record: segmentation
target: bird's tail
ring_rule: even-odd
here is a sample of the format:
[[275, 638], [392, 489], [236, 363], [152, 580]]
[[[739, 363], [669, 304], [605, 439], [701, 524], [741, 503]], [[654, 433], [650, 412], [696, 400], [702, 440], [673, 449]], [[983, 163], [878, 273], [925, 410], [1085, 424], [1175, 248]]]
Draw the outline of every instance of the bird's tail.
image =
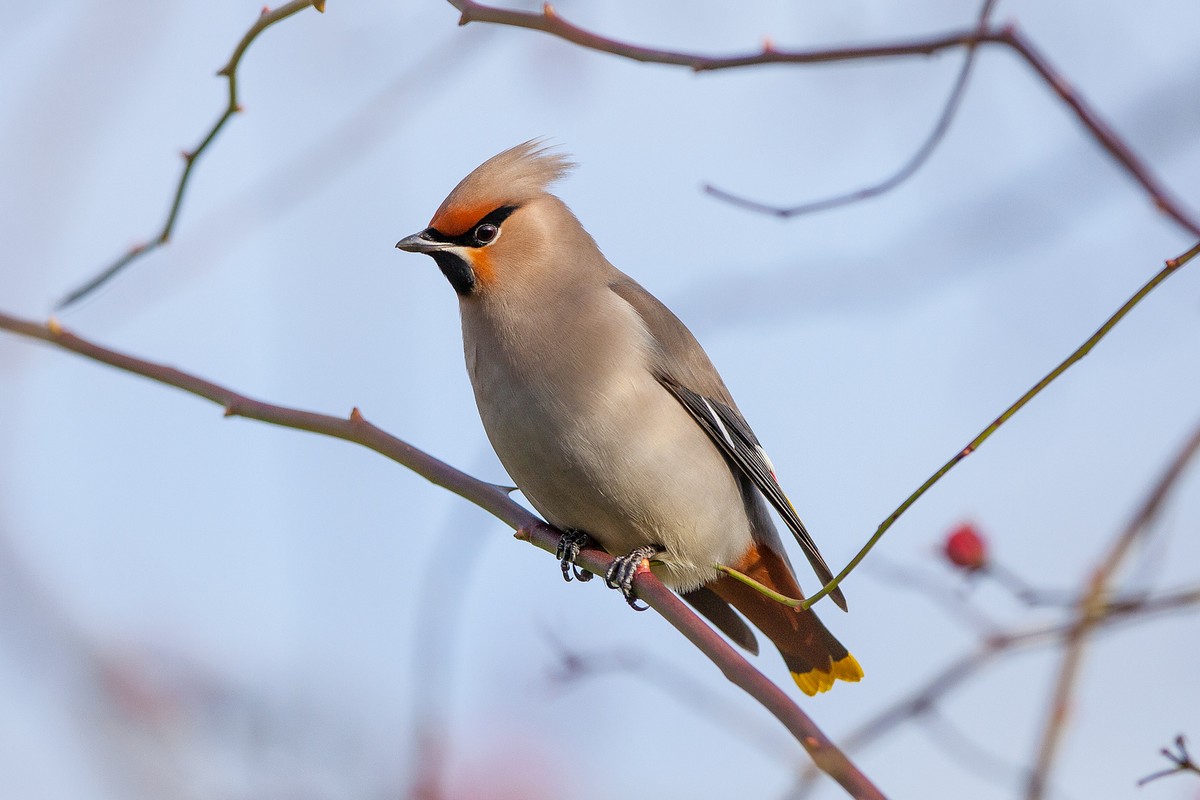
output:
[[[805, 694], [810, 696], [830, 690], [836, 680], [858, 682], [863, 676], [862, 668], [854, 657], [826, 628], [813, 611], [790, 608], [767, 597], [753, 588], [724, 574], [719, 580], [706, 586], [722, 599], [734, 607], [775, 644], [796, 683]], [[766, 545], [754, 544], [733, 568], [788, 597], [802, 597], [801, 591], [788, 563]]]

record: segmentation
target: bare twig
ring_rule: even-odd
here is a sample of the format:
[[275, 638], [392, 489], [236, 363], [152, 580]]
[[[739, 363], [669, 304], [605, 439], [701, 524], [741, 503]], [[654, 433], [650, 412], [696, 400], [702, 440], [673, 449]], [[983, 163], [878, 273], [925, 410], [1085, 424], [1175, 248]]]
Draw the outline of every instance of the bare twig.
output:
[[1031, 800], [1038, 800], [1043, 796], [1047, 779], [1052, 768], [1063, 736], [1076, 681], [1080, 671], [1085, 645], [1091, 633], [1106, 616], [1111, 608], [1106, 601], [1114, 575], [1134, 543], [1158, 514], [1166, 497], [1192, 459], [1200, 452], [1200, 426], [1187, 440], [1125, 529], [1117, 536], [1108, 552], [1089, 580], [1087, 591], [1078, 603], [1078, 615], [1067, 637], [1067, 644], [1059, 671], [1026, 795]]
[[135, 245], [96, 275], [64, 296], [55, 307], [60, 310], [81, 300], [102, 286], [135, 261], [164, 245], [170, 240], [194, 166], [231, 117], [243, 110], [238, 98], [237, 69], [245, 52], [258, 35], [274, 24], [310, 6], [323, 13], [326, 0], [293, 0], [274, 10], [264, 8], [259, 17], [239, 41], [226, 65], [218, 71], [217, 75], [226, 78], [228, 85], [228, 102], [221, 115], [194, 149], [182, 151], [184, 167], [176, 186], [172, 202], [162, 228], [147, 242]]
[[1167, 260], [1163, 268], [1146, 283], [1112, 315], [1084, 343], [1017, 400], [901, 503], [881, 524], [864, 546], [834, 578], [820, 590], [807, 599], [789, 598], [770, 589], [737, 571], [724, 566], [718, 567], [725, 573], [785, 605], [808, 608], [838, 586], [861, 562], [898, 518], [926, 492], [960, 462], [977, 450], [984, 442], [1031, 400], [1074, 364], [1083, 358], [1146, 296], [1181, 267], [1200, 253], [1200, 242], [1178, 257]]
[[[384, 455], [434, 483], [476, 504], [517, 530], [517, 537], [553, 554], [562, 534], [510, 499], [507, 488], [479, 480], [414, 447], [368, 422], [356, 407], [346, 419], [265, 403], [172, 367], [144, 360], [92, 343], [65, 330], [55, 321], [42, 325], [0, 313], [0, 329], [38, 339], [93, 360], [183, 390], [224, 407], [226, 416], [239, 416], [355, 442]], [[882, 792], [838, 749], [786, 693], [757, 670], [644, 567], [636, 575], [634, 585], [638, 597], [657, 611], [713, 662], [729, 680], [742, 689], [772, 713], [807, 751], [815, 764], [857, 798], [883, 798]], [[608, 554], [593, 548], [582, 550], [576, 564], [595, 574], [604, 574], [613, 560]]]
[[1141, 779], [1136, 783], [1139, 787], [1158, 779], [1171, 775], [1189, 771], [1200, 775], [1200, 765], [1193, 761], [1187, 750], [1185, 737], [1179, 734], [1174, 741], [1177, 752], [1173, 752], [1167, 748], [1160, 749], [1160, 753], [1175, 765], [1171, 768], [1156, 772]]
[[[894, 189], [917, 172], [937, 148], [946, 134], [963, 98], [978, 50], [977, 45], [968, 45], [965, 58], [941, 113], [932, 130], [914, 154], [894, 174], [875, 184], [850, 192], [787, 207], [775, 206], [741, 196], [708, 184], [703, 187], [705, 192], [728, 203], [761, 213], [772, 214], [784, 219], [831, 209], [876, 197]], [[978, 16], [977, 29], [984, 32], [996, 0], [985, 0]]]
[[595, 34], [566, 21], [547, 3], [540, 14], [489, 6], [469, 0], [448, 0], [460, 13], [460, 25], [477, 21], [523, 28], [547, 33], [586, 48], [641, 62], [680, 66], [699, 72], [775, 64], [810, 64], [931, 55], [949, 49], [996, 45], [1009, 49], [1029, 65], [1043, 82], [1063, 101], [1095, 140], [1148, 195], [1156, 207], [1193, 235], [1200, 236], [1200, 223], [1090, 105], [1051, 67], [1049, 62], [1014, 25], [989, 26], [982, 30], [975, 28], [912, 40], [882, 44], [800, 51], [781, 50], [768, 42], [759, 50], [741, 55], [715, 56], [634, 45]]

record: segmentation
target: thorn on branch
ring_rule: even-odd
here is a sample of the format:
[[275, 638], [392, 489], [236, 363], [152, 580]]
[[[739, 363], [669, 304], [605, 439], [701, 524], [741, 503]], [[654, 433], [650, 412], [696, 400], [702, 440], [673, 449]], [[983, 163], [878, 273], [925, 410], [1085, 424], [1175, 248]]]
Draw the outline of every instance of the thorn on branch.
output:
[[351, 423], [357, 424], [361, 424], [365, 422], [365, 419], [357, 406], [352, 408], [352, 409], [348, 418]]
[[260, 16], [265, 16], [269, 14], [271, 10], [269, 6], [265, 5], [261, 7]]
[[773, 41], [770, 37], [764, 37], [762, 47], [762, 54], [765, 56], [776, 54], [777, 50]]
[[1167, 259], [1164, 263], [1166, 268], [1171, 271], [1174, 271], [1200, 253], [1200, 242], [1199, 242], [1188, 251], [1174, 258]]
[[324, 13], [325, 11], [326, 0], [313, 0], [312, 4], [314, 9], [320, 13]]
[[238, 104], [233, 105], [231, 109], [232, 113], [240, 113], [244, 112], [245, 108], [241, 103], [236, 103]]
[[547, 2], [543, 4], [543, 16], [548, 20], [553, 20], [557, 15], [555, 10], [551, 4]]
[[185, 161], [190, 162], [195, 159], [195, 152], [185, 149], [180, 151], [180, 155]]
[[65, 331], [61, 324], [56, 317], [51, 316], [46, 323], [46, 328], [50, 334], [56, 337], [62, 336]]
[[235, 401], [230, 401], [223, 406], [223, 416], [227, 418], [237, 416], [239, 415], [239, 411], [237, 407], [237, 402]]

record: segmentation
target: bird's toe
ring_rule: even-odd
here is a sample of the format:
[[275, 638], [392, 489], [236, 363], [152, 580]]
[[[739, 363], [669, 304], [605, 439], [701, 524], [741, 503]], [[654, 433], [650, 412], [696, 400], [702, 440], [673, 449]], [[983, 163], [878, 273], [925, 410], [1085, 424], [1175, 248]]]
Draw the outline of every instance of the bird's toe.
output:
[[633, 581], [643, 562], [661, 553], [663, 549], [656, 545], [646, 545], [636, 549], [625, 555], [617, 557], [607, 571], [605, 577], [606, 585], [611, 588], [620, 590], [631, 608], [638, 611], [644, 611], [649, 607], [643, 604], [639, 605], [633, 587]]
[[583, 547], [589, 542], [590, 538], [584, 531], [571, 528], [566, 530], [560, 538], [556, 551], [556, 557], [559, 561], [564, 580], [568, 582], [572, 581], [572, 575], [581, 582], [588, 582], [594, 577], [592, 573], [575, 566], [575, 560]]

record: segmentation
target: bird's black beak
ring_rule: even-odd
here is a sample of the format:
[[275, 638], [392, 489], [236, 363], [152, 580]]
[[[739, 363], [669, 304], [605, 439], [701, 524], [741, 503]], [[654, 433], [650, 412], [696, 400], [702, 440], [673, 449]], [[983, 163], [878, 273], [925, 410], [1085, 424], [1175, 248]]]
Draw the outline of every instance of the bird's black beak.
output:
[[420, 253], [432, 253], [454, 246], [450, 243], [430, 238], [430, 233], [428, 229], [419, 233], [408, 236], [397, 242], [396, 248], [409, 252]]

